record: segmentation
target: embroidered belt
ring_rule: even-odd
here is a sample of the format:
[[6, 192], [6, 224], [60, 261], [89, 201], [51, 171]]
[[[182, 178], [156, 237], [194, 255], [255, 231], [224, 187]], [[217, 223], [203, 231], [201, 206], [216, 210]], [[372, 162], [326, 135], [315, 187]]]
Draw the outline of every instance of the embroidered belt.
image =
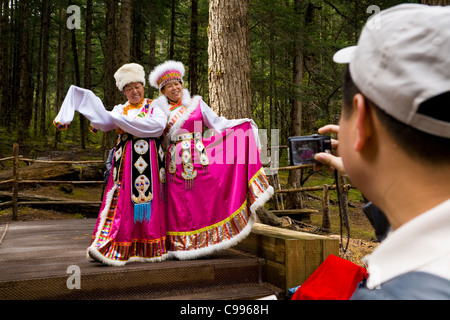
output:
[[178, 135], [173, 142], [169, 149], [170, 158], [169, 167], [169, 173], [173, 175], [176, 173], [176, 152], [178, 143], [181, 143], [182, 153], [182, 157], [183, 171], [181, 174], [186, 183], [186, 189], [193, 189], [193, 179], [197, 176], [197, 172], [194, 168], [192, 161], [191, 144], [192, 139], [199, 155], [200, 163], [206, 172], [209, 164], [209, 160], [206, 151], [206, 149], [202, 141], [202, 133], [196, 132], [193, 133], [187, 133]]
[[202, 137], [202, 133], [196, 132], [194, 133], [187, 133], [178, 135], [175, 139], [176, 140], [171, 142], [179, 142], [183, 140], [189, 140], [196, 139], [200, 140]]
[[151, 140], [153, 140], [156, 146], [158, 162], [159, 181], [161, 185], [166, 182], [165, 164], [165, 154], [163, 150], [161, 138], [138, 138], [126, 133], [120, 134], [114, 155], [114, 163], [113, 176], [115, 184], [119, 177], [120, 168], [123, 164], [123, 154], [125, 151], [125, 146], [128, 141], [132, 141], [132, 166], [131, 170], [132, 184], [132, 193], [131, 198], [134, 205], [134, 214], [135, 222], [149, 222], [151, 215], [151, 202], [153, 198], [152, 171], [151, 148]]

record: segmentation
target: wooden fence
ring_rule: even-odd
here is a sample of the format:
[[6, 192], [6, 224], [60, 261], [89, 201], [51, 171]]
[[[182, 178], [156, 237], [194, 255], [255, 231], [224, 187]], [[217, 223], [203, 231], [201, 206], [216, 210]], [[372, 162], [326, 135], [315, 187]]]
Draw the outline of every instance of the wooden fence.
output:
[[[267, 174], [275, 191], [274, 200], [276, 209], [270, 211], [277, 215], [307, 216], [318, 211], [316, 210], [301, 208], [303, 209], [284, 209], [283, 194], [296, 193], [303, 193], [314, 191], [322, 191], [322, 227], [323, 230], [330, 231], [331, 227], [330, 216], [330, 203], [329, 190], [337, 190], [336, 185], [326, 185], [303, 187], [303, 183], [308, 179], [300, 182], [301, 187], [283, 189], [278, 176], [278, 171], [283, 171], [302, 170], [314, 167], [314, 164], [310, 164], [294, 166], [282, 167], [272, 167], [273, 163], [271, 163], [271, 167], [264, 168]], [[344, 210], [347, 211], [348, 205], [348, 192], [352, 187], [351, 185], [345, 183], [345, 179], [341, 176], [339, 176], [339, 183], [342, 189]], [[278, 152], [282, 150], [288, 150], [288, 146], [280, 146], [276, 148]], [[270, 147], [268, 151], [272, 151]]]
[[13, 220], [18, 220], [18, 206], [23, 205], [50, 204], [68, 205], [73, 204], [84, 205], [82, 204], [93, 205], [100, 205], [102, 201], [84, 201], [66, 200], [50, 201], [46, 202], [40, 201], [29, 201], [19, 202], [19, 186], [23, 184], [65, 184], [84, 185], [88, 184], [95, 185], [99, 185], [104, 184], [104, 181], [67, 181], [45, 180], [21, 180], [19, 174], [19, 161], [34, 163], [63, 164], [104, 164], [105, 160], [77, 161], [52, 161], [29, 159], [19, 156], [19, 144], [13, 144], [13, 156], [11, 157], [0, 159], [0, 162], [13, 160], [13, 175], [12, 179], [1, 181], [0, 184], [12, 184], [12, 201], [1, 203], [1, 207], [12, 207], [12, 216]]
[[[19, 174], [19, 161], [34, 163], [63, 164], [103, 164], [105, 160], [77, 161], [54, 161], [30, 159], [25, 158], [19, 155], [19, 145], [14, 143], [13, 150], [13, 156], [11, 157], [0, 159], [0, 162], [13, 160], [13, 178], [5, 181], [0, 181], [0, 184], [12, 184], [12, 201], [0, 203], [0, 208], [5, 207], [12, 207], [12, 216], [13, 220], [18, 220], [18, 207], [21, 205], [53, 204], [66, 205], [75, 204], [100, 205], [102, 201], [84, 201], [68, 200], [46, 201], [19, 201], [19, 186], [25, 184], [62, 184], [85, 185], [91, 184], [98, 185], [104, 184], [104, 181], [68, 181], [46, 180], [21, 180]], [[285, 210], [281, 194], [296, 193], [303, 193], [311, 191], [322, 191], [322, 212], [323, 216], [322, 229], [326, 230], [330, 230], [330, 209], [329, 190], [336, 190], [336, 185], [328, 185], [282, 189], [278, 177], [278, 171], [302, 170], [308, 168], [313, 167], [313, 165], [296, 166], [273, 168], [266, 168], [267, 172], [271, 177], [275, 192], [274, 200], [276, 207], [272, 212], [278, 215], [288, 214], [309, 214], [317, 211], [315, 210], [305, 209]], [[342, 182], [343, 190], [346, 199], [346, 195], [351, 186]], [[347, 200], [344, 205], [347, 206]]]

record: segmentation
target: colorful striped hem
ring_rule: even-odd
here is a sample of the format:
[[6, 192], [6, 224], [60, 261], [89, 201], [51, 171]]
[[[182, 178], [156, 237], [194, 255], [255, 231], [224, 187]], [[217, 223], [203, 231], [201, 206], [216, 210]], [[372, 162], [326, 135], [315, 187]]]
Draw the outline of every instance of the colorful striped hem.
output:
[[162, 258], [166, 253], [166, 237], [161, 237], [163, 238], [152, 240], [134, 240], [131, 242], [116, 242], [112, 241], [105, 243], [105, 245], [100, 248], [96, 248], [96, 251], [100, 254], [106, 259], [119, 262], [127, 262], [135, 258], [145, 259]]
[[167, 232], [167, 236], [169, 244], [169, 251], [186, 251], [195, 250], [216, 245], [228, 240], [230, 240], [239, 234], [248, 224], [250, 217], [249, 210], [247, 206], [247, 201], [242, 205], [238, 210], [225, 220], [210, 226], [198, 230], [187, 232]]
[[265, 174], [263, 168], [261, 168], [254, 176], [249, 182], [249, 194], [250, 204], [254, 203], [259, 199], [263, 198], [270, 188], [271, 187]]

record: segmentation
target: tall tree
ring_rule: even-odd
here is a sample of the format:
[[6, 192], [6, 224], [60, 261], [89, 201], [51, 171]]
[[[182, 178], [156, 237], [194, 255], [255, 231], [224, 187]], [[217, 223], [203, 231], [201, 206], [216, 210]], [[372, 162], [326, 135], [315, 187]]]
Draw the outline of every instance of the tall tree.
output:
[[28, 137], [29, 129], [29, 125], [31, 117], [31, 109], [29, 101], [29, 92], [31, 89], [30, 80], [31, 82], [30, 61], [29, 39], [30, 29], [30, 5], [28, 0], [21, 0], [19, 4], [22, 18], [21, 25], [21, 45], [19, 83], [19, 88], [18, 95], [19, 93], [18, 118], [19, 125], [18, 127], [17, 142], [22, 143], [24, 139]]
[[[80, 64], [77, 45], [76, 28], [72, 28], [71, 32], [71, 46], [73, 61], [75, 77], [75, 86], [82, 87], [81, 81], [81, 77]], [[86, 145], [86, 122], [84, 116], [78, 113], [77, 117], [79, 118], [80, 138], [80, 145], [81, 149], [85, 149]], [[68, 0], [68, 4], [70, 7], [73, 3], [72, 0]], [[65, 60], [64, 63], [65, 65]]]
[[9, 42], [7, 41], [8, 37], [9, 26], [9, 22], [7, 18], [9, 14], [9, 10], [8, 1], [2, 0], [0, 3], [1, 8], [0, 12], [0, 66], [2, 71], [0, 75], [0, 126], [6, 126], [7, 122], [8, 99], [9, 75], [9, 62], [7, 58], [8, 54]]
[[[69, 31], [68, 31], [64, 22], [66, 17], [64, 8], [61, 5], [59, 8], [59, 28], [58, 35], [59, 33], [58, 42], [57, 69], [57, 79], [56, 98], [55, 107], [58, 108], [62, 103], [64, 98], [65, 78], [67, 61], [68, 41]], [[53, 147], [56, 148], [58, 143], [61, 142], [61, 133], [59, 130], [55, 130], [55, 137]], [[79, 77], [78, 75], [76, 81], [79, 82]], [[72, 37], [72, 46], [74, 41]], [[80, 86], [80, 84], [77, 85]]]
[[189, 61], [189, 74], [188, 78], [189, 86], [189, 90], [193, 96], [194, 95], [197, 94], [198, 69], [198, 0], [191, 0], [191, 26], [190, 30]]
[[40, 30], [38, 42], [38, 46], [37, 69], [37, 73], [35, 87], [34, 109], [33, 120], [33, 124], [35, 138], [39, 135], [38, 126], [40, 107], [40, 101], [42, 85], [41, 86], [42, 62], [42, 53], [43, 31], [42, 33], [43, 27], [43, 16], [41, 11]]
[[209, 26], [208, 33], [209, 45], [208, 49], [209, 59], [209, 101], [213, 110], [220, 115], [230, 118], [244, 118], [251, 117], [252, 112], [251, 103], [252, 99], [250, 81], [250, 54], [249, 31], [249, 0], [231, 0], [227, 1], [213, 0], [209, 0]]
[[[3, 57], [2, 52], [3, 54], [3, 44], [4, 40], [3, 35], [3, 0], [0, 0], [0, 67], [3, 66], [3, 60], [5, 60]], [[2, 113], [2, 100], [3, 94], [0, 90], [0, 116]], [[2, 73], [0, 73], [0, 85], [3, 84], [3, 77], [4, 77]]]
[[[115, 105], [119, 103], [118, 98], [116, 85], [113, 77], [117, 69], [117, 63], [115, 51], [117, 48], [117, 24], [118, 0], [111, 0], [106, 2], [105, 33], [105, 46], [103, 54], [104, 58], [104, 81], [103, 85], [104, 95], [104, 102], [105, 106], [108, 110], [112, 110]], [[103, 149], [110, 149], [114, 144], [114, 135], [111, 133], [105, 133], [103, 136]]]
[[[105, 32], [106, 36], [104, 54], [105, 62], [104, 85], [104, 102], [106, 108], [111, 109], [116, 105], [123, 102], [123, 96], [118, 90], [115, 83], [114, 75], [118, 68], [122, 65], [130, 62], [131, 28], [131, 24], [132, 0], [120, 1], [120, 12], [117, 0], [106, 1], [106, 28]], [[104, 135], [103, 147], [110, 148], [115, 144], [115, 133], [109, 132]]]
[[[155, 1], [151, 1], [149, 6], [150, 10], [153, 14], [149, 17], [150, 28], [149, 47], [149, 70], [153, 70], [156, 66], [156, 33], [158, 12], [158, 8]], [[156, 91], [153, 87], [149, 85], [149, 97], [153, 97], [155, 91]]]
[[175, 49], [174, 51], [175, 39], [175, 32], [176, 12], [176, 0], [172, 0], [171, 3], [171, 22], [170, 33], [169, 52], [169, 58], [170, 60], [174, 59]]
[[40, 136], [44, 138], [46, 137], [46, 127], [47, 129], [46, 116], [47, 92], [48, 78], [49, 56], [49, 40], [50, 20], [51, 14], [50, 9], [50, 5], [49, 0], [42, 0], [42, 45], [43, 49], [42, 54], [42, 84], [40, 110]]
[[[303, 79], [303, 65], [304, 61], [303, 54], [304, 41], [302, 44], [301, 37], [296, 36], [294, 39], [293, 68], [293, 87], [295, 88], [291, 113], [291, 129], [290, 136], [302, 136], [302, 110], [301, 91]], [[294, 12], [297, 17], [298, 26], [298, 30], [302, 30], [303, 24], [300, 22], [304, 20], [302, 13], [303, 0], [294, 0]], [[299, 187], [301, 177], [300, 170], [289, 170], [288, 184], [292, 187]], [[291, 202], [291, 208], [302, 208], [303, 206], [301, 197], [297, 194], [291, 194], [287, 196]], [[311, 6], [308, 2], [307, 7]]]
[[[84, 88], [91, 89], [91, 83], [92, 83], [91, 79], [92, 57], [92, 19], [93, 15], [92, 0], [87, 0], [86, 5], [86, 21], [85, 44], [84, 74], [83, 76]], [[87, 121], [86, 121], [85, 117], [80, 115], [81, 144], [81, 148], [85, 150], [86, 144], [86, 125]]]
[[115, 50], [118, 55], [117, 62], [119, 67], [125, 64], [130, 62], [131, 34], [131, 28], [132, 6], [132, 0], [120, 0], [120, 22], [118, 26], [118, 35], [119, 37], [118, 42], [120, 50]]
[[132, 31], [131, 54], [131, 61], [139, 62], [143, 62], [144, 48], [144, 38], [146, 23], [146, 19], [144, 19], [145, 15], [142, 11], [142, 9], [147, 3], [143, 0], [133, 0], [132, 7]]
[[91, 85], [92, 81], [91, 79], [92, 57], [92, 32], [93, 4], [93, 0], [87, 0], [86, 5], [86, 18], [85, 23], [86, 21], [85, 44], [85, 53], [84, 76], [84, 88], [91, 89]]

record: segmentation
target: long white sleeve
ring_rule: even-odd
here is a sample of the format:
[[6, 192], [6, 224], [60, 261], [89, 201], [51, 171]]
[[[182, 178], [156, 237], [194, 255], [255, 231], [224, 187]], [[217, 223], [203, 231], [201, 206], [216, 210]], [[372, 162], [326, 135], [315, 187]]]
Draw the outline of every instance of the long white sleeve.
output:
[[106, 132], [118, 128], [123, 130], [138, 137], [158, 137], [162, 135], [168, 118], [160, 108], [154, 108], [144, 117], [138, 117], [139, 110], [130, 110], [129, 116], [123, 115], [124, 105], [119, 105], [114, 107], [113, 111], [106, 110], [101, 100], [92, 91], [75, 86], [71, 86], [68, 91], [60, 110], [54, 122], [59, 125], [67, 125], [71, 123], [73, 119], [75, 111], [77, 111], [85, 116], [91, 123], [94, 128]]
[[56, 123], [63, 125], [68, 125], [73, 121], [75, 110], [82, 114], [91, 122], [92, 126], [104, 132], [112, 130], [117, 127], [114, 122], [109, 112], [105, 108], [100, 98], [97, 97], [92, 91], [75, 86], [71, 86], [68, 91], [60, 110], [55, 120]]

